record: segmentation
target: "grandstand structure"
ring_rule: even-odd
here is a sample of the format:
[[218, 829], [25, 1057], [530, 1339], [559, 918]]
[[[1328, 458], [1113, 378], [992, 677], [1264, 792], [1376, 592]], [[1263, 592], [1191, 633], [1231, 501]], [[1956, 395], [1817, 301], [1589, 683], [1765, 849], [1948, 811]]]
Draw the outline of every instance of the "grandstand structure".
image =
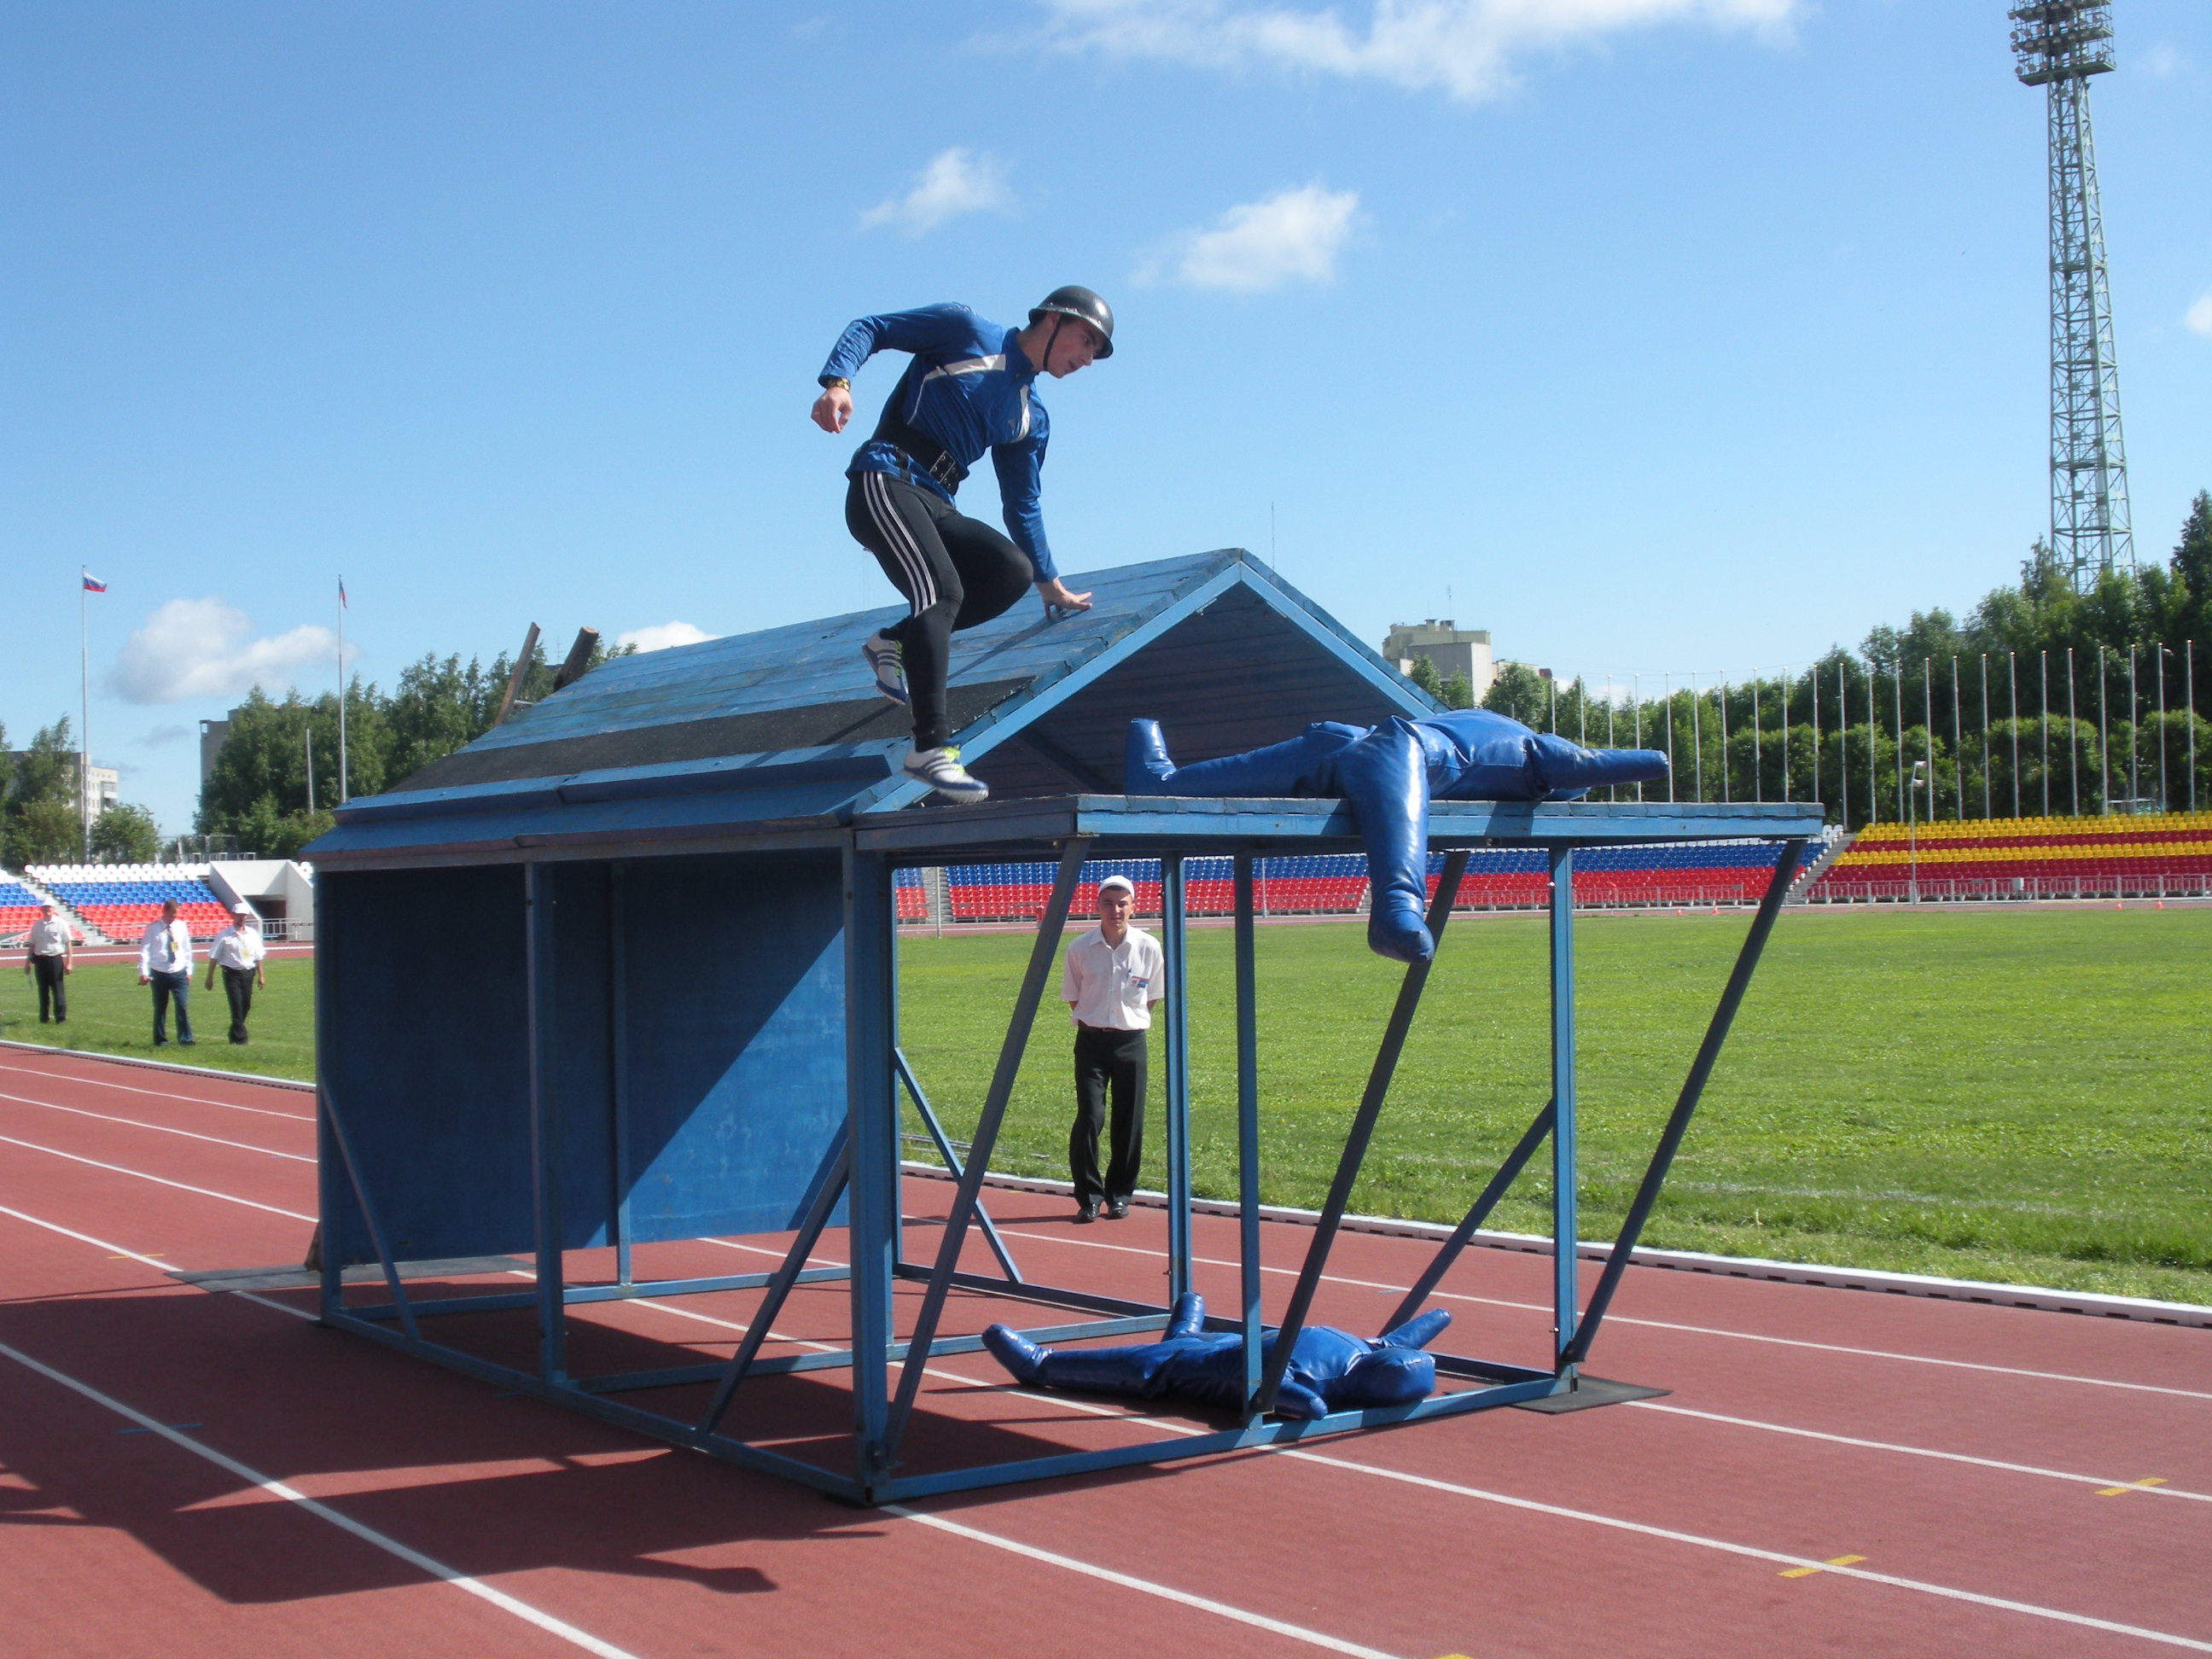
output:
[[195, 939], [209, 939], [229, 923], [228, 906], [209, 883], [210, 870], [207, 865], [29, 865], [25, 872], [46, 893], [52, 895], [86, 931], [90, 942], [135, 943], [148, 923], [159, 918], [163, 902], [173, 900]]
[[2047, 817], [1880, 824], [1861, 831], [1806, 889], [1805, 901], [1826, 903], [1923, 901], [2200, 897], [2212, 896], [2212, 811], [2133, 817]]
[[[1773, 842], [1749, 840], [1690, 844], [1662, 843], [1593, 848], [1577, 860], [1572, 876], [1574, 902], [1578, 908], [1756, 903], [1765, 891], [1778, 858]], [[941, 871], [945, 901], [939, 912], [931, 909], [929, 872], [902, 870], [895, 895], [901, 923], [1029, 922], [1042, 915], [1051, 890], [1056, 866], [1041, 862], [953, 866]], [[1364, 857], [1356, 854], [1321, 854], [1255, 860], [1255, 904], [1261, 916], [1363, 915], [1369, 899]], [[1456, 910], [1540, 908], [1550, 902], [1550, 872], [1543, 853], [1534, 848], [1494, 848], [1473, 852], [1457, 891]], [[1073, 907], [1079, 913], [1095, 908], [1097, 884], [1109, 875], [1122, 875], [1133, 884], [1137, 914], [1157, 917], [1163, 908], [1163, 877], [1158, 859], [1087, 860], [1079, 878]], [[1235, 910], [1231, 859], [1194, 857], [1184, 864], [1184, 915], [1199, 917], [1228, 916]], [[1431, 856], [1427, 885], [1433, 898], [1443, 872], [1443, 854]]]
[[0, 870], [0, 944], [13, 945], [20, 943], [21, 936], [41, 917], [46, 897], [4, 870]]

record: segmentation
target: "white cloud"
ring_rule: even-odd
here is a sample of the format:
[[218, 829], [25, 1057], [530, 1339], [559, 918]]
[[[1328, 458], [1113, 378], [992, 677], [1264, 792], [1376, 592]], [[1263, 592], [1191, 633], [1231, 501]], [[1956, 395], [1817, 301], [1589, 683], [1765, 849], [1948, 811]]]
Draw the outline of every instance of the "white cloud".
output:
[[1052, 17], [1044, 36], [1053, 47], [1115, 58], [1163, 60], [1212, 70], [1276, 69], [1376, 80], [1414, 90], [1441, 90], [1468, 102], [1495, 97], [1514, 86], [1513, 60], [1531, 52], [1559, 51], [1627, 28], [1680, 22], [1780, 33], [1798, 9], [1798, 0], [1374, 0], [1365, 18], [1347, 22], [1337, 9], [1231, 0], [1040, 0]]
[[955, 146], [934, 155], [917, 176], [915, 187], [903, 196], [887, 199], [860, 215], [860, 226], [863, 230], [888, 225], [903, 228], [909, 235], [918, 236], [960, 215], [981, 211], [1007, 211], [1012, 205], [1012, 198], [1006, 185], [1004, 164], [993, 156]]
[[1172, 282], [1194, 288], [1244, 293], [1273, 289], [1295, 280], [1325, 283], [1334, 279], [1336, 257], [1352, 230], [1359, 199], [1354, 191], [1332, 191], [1317, 183], [1231, 208], [1209, 228], [1183, 232], [1172, 238], [1140, 266], [1135, 276], [1139, 283]]
[[2160, 42], [2142, 54], [2139, 61], [2142, 69], [2156, 79], [2172, 79], [2191, 68], [2190, 60], [2173, 46]]
[[710, 635], [686, 622], [672, 621], [623, 632], [617, 635], [617, 646], [633, 646], [641, 653], [648, 653], [672, 647], [698, 643], [719, 637]]
[[153, 612], [131, 636], [103, 678], [103, 687], [132, 703], [150, 704], [236, 696], [258, 684], [289, 684], [295, 671], [312, 664], [334, 672], [337, 644], [333, 632], [319, 626], [302, 626], [271, 637], [253, 640], [247, 614], [216, 599], [171, 600]]
[[2196, 300], [2186, 310], [2184, 319], [2185, 325], [2191, 331], [2208, 337], [2212, 337], [2212, 292], [2209, 292]]

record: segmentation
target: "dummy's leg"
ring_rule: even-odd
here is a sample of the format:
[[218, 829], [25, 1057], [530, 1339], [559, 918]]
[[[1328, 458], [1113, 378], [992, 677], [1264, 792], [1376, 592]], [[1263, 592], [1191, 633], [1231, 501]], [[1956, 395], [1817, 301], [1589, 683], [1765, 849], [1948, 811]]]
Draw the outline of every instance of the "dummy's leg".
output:
[[1312, 797], [1336, 793], [1330, 769], [1331, 759], [1363, 735], [1363, 728], [1331, 722], [1315, 723], [1296, 739], [1178, 769], [1169, 757], [1157, 720], [1132, 720], [1126, 740], [1124, 789], [1128, 794], [1221, 797]]
[[[1145, 1345], [1139, 1349], [1126, 1348], [1062, 1353], [1039, 1346], [1004, 1324], [994, 1323], [981, 1334], [985, 1346], [1018, 1382], [1029, 1383], [1049, 1370], [1044, 1380], [1053, 1386], [1095, 1387], [1102, 1385], [1063, 1380], [1084, 1369], [1070, 1363], [1079, 1360], [1107, 1363], [1104, 1368], [1122, 1367], [1116, 1376], [1126, 1382], [1126, 1357], [1158, 1345]], [[1176, 1299], [1162, 1340], [1170, 1342], [1201, 1334], [1206, 1307], [1200, 1293], [1188, 1291]], [[1116, 1382], [1108, 1391], [1125, 1391]]]
[[1381, 1344], [1413, 1349], [1424, 1348], [1449, 1324], [1452, 1316], [1448, 1310], [1432, 1309], [1393, 1328], [1377, 1340]]
[[1338, 789], [1353, 805], [1367, 850], [1371, 895], [1368, 942], [1375, 953], [1409, 963], [1428, 961], [1435, 945], [1425, 925], [1429, 785], [1422, 746], [1410, 721], [1394, 717], [1337, 756], [1334, 769]]
[[1662, 780], [1668, 775], [1668, 761], [1664, 752], [1649, 750], [1589, 750], [1549, 733], [1532, 733], [1528, 740], [1534, 770], [1552, 799], [1607, 786]]

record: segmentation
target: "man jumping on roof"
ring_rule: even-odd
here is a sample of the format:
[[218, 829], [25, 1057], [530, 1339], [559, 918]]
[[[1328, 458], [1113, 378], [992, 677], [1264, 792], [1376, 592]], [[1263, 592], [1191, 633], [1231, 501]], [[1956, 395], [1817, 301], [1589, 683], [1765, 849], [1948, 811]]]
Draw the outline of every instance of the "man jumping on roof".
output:
[[[1052, 291], [1018, 331], [986, 320], [962, 305], [943, 304], [856, 319], [842, 333], [824, 365], [811, 417], [825, 432], [842, 433], [853, 414], [850, 378], [872, 354], [885, 348], [913, 354], [874, 430], [848, 467], [847, 526], [912, 606], [909, 617], [870, 637], [862, 648], [881, 696], [912, 707], [915, 735], [902, 769], [952, 802], [974, 803], [987, 798], [988, 786], [964, 771], [951, 743], [945, 692], [951, 635], [1000, 617], [1033, 584], [1050, 614], [1089, 609], [1089, 594], [1072, 592], [1058, 578], [1039, 513], [1040, 474], [1048, 440], [1048, 419], [1032, 387], [1040, 373], [1060, 379], [1112, 354], [1112, 311], [1091, 290], [1070, 285]], [[957, 510], [953, 492], [987, 449], [991, 451], [1010, 538]]]

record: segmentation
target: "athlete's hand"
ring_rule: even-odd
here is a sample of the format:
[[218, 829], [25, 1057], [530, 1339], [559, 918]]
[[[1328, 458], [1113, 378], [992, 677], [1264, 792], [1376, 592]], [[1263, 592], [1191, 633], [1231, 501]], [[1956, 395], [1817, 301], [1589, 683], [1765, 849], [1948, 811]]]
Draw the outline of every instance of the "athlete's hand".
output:
[[851, 416], [853, 402], [849, 389], [842, 387], [825, 388], [811, 407], [811, 418], [819, 428], [834, 434], [842, 431]]
[[1084, 611], [1091, 608], [1090, 592], [1077, 593], [1071, 591], [1056, 577], [1038, 581], [1036, 585], [1043, 603], [1048, 618], [1055, 621], [1062, 615]]

